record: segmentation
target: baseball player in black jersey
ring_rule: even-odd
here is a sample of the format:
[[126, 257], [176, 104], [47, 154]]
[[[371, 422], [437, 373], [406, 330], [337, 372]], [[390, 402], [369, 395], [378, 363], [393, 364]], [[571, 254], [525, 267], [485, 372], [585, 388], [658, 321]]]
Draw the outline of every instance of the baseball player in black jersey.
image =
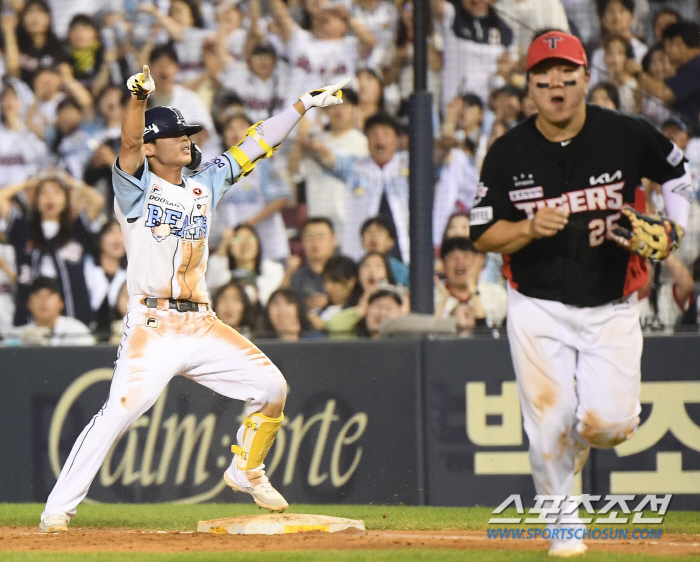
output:
[[[632, 436], [639, 422], [642, 338], [636, 292], [646, 282], [646, 258], [663, 259], [679, 244], [687, 218], [692, 183], [683, 152], [644, 119], [585, 104], [589, 78], [587, 56], [578, 38], [563, 32], [551, 31], [534, 38], [527, 55], [528, 86], [538, 112], [496, 141], [485, 158], [471, 220], [471, 236], [478, 250], [504, 253], [504, 272], [508, 280], [507, 329], [526, 432], [530, 443], [529, 457], [537, 493], [571, 496], [575, 472], [582, 470], [591, 446], [609, 449]], [[585, 553], [577, 509], [567, 518], [561, 515], [574, 505], [563, 501], [557, 523], [550, 525], [551, 541], [550, 555], [566, 557]], [[667, 217], [643, 215], [644, 197], [640, 187], [643, 176], [662, 185]]]

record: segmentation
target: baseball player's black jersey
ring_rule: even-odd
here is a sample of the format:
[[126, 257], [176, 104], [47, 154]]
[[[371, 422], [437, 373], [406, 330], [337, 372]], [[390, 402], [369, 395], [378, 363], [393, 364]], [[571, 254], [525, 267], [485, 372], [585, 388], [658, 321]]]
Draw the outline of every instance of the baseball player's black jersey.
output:
[[570, 214], [567, 226], [554, 236], [533, 241], [520, 250], [505, 258], [504, 272], [513, 287], [524, 295], [579, 306], [597, 306], [616, 300], [640, 288], [647, 279], [644, 261], [606, 238], [606, 232], [620, 219], [623, 203], [644, 211], [644, 196], [640, 188], [643, 176], [659, 184], [684, 175], [684, 156], [679, 148], [659, 132], [646, 119], [587, 105], [587, 115], [583, 129], [575, 138], [562, 143], [549, 141], [537, 130], [534, 115], [511, 130], [495, 142], [485, 158], [471, 219], [471, 238], [476, 240], [499, 219], [516, 222], [533, 216], [537, 209], [546, 206], [568, 207]]

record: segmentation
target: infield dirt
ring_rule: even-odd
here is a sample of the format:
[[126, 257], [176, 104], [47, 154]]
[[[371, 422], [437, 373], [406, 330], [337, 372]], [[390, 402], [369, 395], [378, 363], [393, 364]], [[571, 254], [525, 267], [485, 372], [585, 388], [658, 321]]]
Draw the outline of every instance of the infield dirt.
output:
[[[250, 552], [271, 551], [401, 549], [407, 548], [473, 550], [547, 550], [548, 544], [543, 540], [489, 540], [484, 531], [363, 531], [351, 530], [332, 534], [317, 532], [272, 536], [250, 535], [222, 535], [198, 533], [191, 531], [173, 531], [87, 528], [75, 527], [64, 533], [40, 533], [36, 527], [0, 527], [0, 553], [9, 551], [22, 552], [32, 551], [55, 552], [150, 552], [157, 553], [241, 551]], [[700, 535], [665, 534], [661, 539], [648, 541], [612, 540], [587, 542], [591, 551], [655, 555], [679, 555], [696, 554], [700, 549]]]

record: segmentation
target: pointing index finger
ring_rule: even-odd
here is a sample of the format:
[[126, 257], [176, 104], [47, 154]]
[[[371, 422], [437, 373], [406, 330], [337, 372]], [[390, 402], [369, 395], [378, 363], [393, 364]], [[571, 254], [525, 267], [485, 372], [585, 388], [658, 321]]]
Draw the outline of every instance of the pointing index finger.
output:
[[143, 77], [144, 81], [149, 80], [150, 78], [150, 69], [148, 65], [144, 65], [143, 68]]

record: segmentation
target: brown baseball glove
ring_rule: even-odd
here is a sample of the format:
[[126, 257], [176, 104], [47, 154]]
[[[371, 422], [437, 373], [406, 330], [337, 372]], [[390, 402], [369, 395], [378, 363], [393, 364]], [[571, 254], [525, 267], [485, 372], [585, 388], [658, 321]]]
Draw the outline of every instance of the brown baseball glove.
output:
[[667, 217], [659, 215], [646, 215], [629, 206], [624, 206], [622, 212], [629, 220], [632, 230], [622, 227], [614, 228], [609, 234], [610, 238], [620, 246], [642, 257], [657, 260], [663, 260], [678, 247], [684, 234], [684, 228]]

